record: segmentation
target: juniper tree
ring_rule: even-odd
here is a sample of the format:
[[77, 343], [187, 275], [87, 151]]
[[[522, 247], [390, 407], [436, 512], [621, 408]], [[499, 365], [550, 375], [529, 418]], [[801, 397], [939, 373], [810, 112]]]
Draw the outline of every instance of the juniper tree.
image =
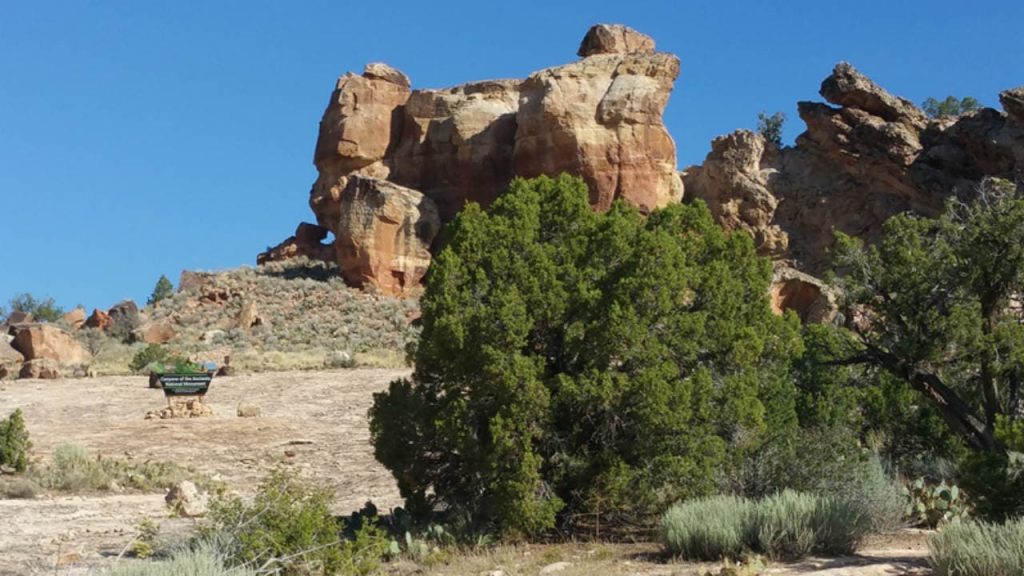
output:
[[679, 498], [712, 493], [717, 472], [761, 441], [769, 427], [774, 433], [795, 429], [794, 389], [787, 375], [788, 360], [800, 350], [797, 318], [772, 315], [767, 298], [772, 266], [757, 255], [749, 234], [723, 232], [702, 203], [672, 205], [646, 216], [620, 201], [604, 214], [590, 210], [586, 185], [577, 178], [516, 180], [487, 212], [470, 203], [451, 225], [448, 244], [433, 261], [421, 302], [423, 326], [412, 377], [391, 382], [388, 390], [376, 395], [370, 414], [375, 456], [392, 472], [411, 511], [423, 514], [442, 508], [453, 522], [508, 534], [533, 535], [586, 514], [612, 523], [648, 518]]

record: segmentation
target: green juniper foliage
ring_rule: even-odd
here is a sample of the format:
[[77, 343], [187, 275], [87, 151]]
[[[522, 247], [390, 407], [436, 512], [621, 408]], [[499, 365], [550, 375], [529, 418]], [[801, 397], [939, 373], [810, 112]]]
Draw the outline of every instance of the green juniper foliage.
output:
[[850, 237], [841, 237], [837, 261], [843, 274], [839, 283], [847, 299], [847, 309], [864, 311], [865, 316], [855, 327], [845, 362], [873, 365], [906, 383], [941, 416], [949, 429], [975, 450], [1003, 453], [1005, 448], [995, 435], [998, 418], [1017, 419], [1024, 411], [1021, 384], [1024, 380], [1024, 327], [1012, 304], [1024, 288], [1024, 194], [1007, 181], [986, 181], [980, 188], [976, 199], [968, 203], [951, 201], [942, 217], [931, 219], [909, 215], [895, 216], [886, 223], [884, 237], [877, 245], [864, 249]]
[[934, 118], [959, 116], [964, 114], [981, 108], [980, 103], [974, 98], [969, 96], [959, 99], [951, 95], [940, 101], [932, 97], [927, 98], [922, 105], [924, 111], [930, 116]]
[[801, 348], [796, 316], [775, 317], [766, 298], [772, 266], [757, 256], [751, 238], [743, 233], [724, 234], [703, 203], [671, 205], [646, 217], [621, 201], [603, 215], [590, 210], [586, 185], [577, 178], [516, 180], [488, 212], [470, 203], [449, 229], [450, 242], [433, 262], [422, 301], [424, 331], [413, 356], [416, 368], [412, 379], [392, 382], [388, 391], [376, 395], [371, 412], [371, 432], [377, 458], [392, 471], [411, 512], [422, 514], [441, 507], [455, 524], [512, 535], [534, 535], [577, 518], [600, 517], [603, 524], [652, 520], [674, 500], [712, 493], [717, 469], [730, 466], [762, 442], [769, 428], [776, 434], [797, 427], [788, 362]]
[[12, 468], [18, 472], [24, 472], [28, 466], [30, 450], [32, 446], [21, 409], [19, 408], [13, 411], [8, 418], [0, 420], [0, 465]]
[[760, 135], [764, 137], [767, 142], [776, 146], [781, 146], [783, 128], [786, 118], [785, 114], [781, 112], [776, 112], [770, 115], [764, 112], [758, 112], [758, 126], [757, 130]]
[[151, 306], [160, 301], [173, 295], [174, 291], [173, 285], [166, 275], [161, 275], [156, 284], [153, 291], [146, 303]]
[[[28, 293], [24, 293], [12, 297], [9, 302], [9, 308], [11, 313], [16, 312], [24, 312], [32, 315], [36, 321], [51, 322], [56, 322], [66, 313], [62, 307], [58, 306], [52, 297], [48, 297], [40, 299]], [[3, 318], [7, 317], [6, 313]]]

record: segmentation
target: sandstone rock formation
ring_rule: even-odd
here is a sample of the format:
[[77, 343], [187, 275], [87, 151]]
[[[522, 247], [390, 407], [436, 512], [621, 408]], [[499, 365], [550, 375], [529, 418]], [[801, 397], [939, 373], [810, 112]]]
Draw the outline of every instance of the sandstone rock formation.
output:
[[5, 336], [0, 339], [0, 379], [10, 376], [18, 374], [24, 361], [24, 356], [12, 346]]
[[210, 416], [214, 414], [212, 409], [197, 398], [180, 401], [174, 401], [168, 406], [158, 410], [149, 411], [145, 416], [145, 420], [158, 419], [192, 418]]
[[82, 327], [86, 321], [86, 317], [85, 308], [78, 307], [63, 315], [62, 321], [72, 329], [76, 330]]
[[163, 344], [168, 342], [176, 336], [176, 331], [173, 325], [169, 319], [163, 319], [143, 322], [140, 326], [133, 331], [132, 335], [134, 340], [148, 344]]
[[66, 332], [51, 324], [21, 324], [10, 328], [14, 337], [13, 347], [23, 355], [26, 362], [39, 359], [47, 359], [52, 360], [62, 365], [83, 364], [91, 361], [91, 356], [86, 349]]
[[334, 261], [334, 249], [332, 245], [322, 243], [329, 233], [329, 229], [309, 223], [303, 222], [297, 228], [295, 234], [276, 246], [257, 256], [257, 264], [261, 265], [268, 262], [279, 261], [302, 257], [312, 260], [326, 261], [330, 262]]
[[828, 323], [834, 319], [838, 311], [836, 295], [832, 289], [819, 279], [787, 266], [777, 266], [774, 272], [770, 292], [771, 307], [778, 315], [788, 310], [794, 310], [804, 323]]
[[49, 358], [36, 358], [25, 362], [21, 367], [18, 376], [23, 379], [58, 379], [62, 376], [59, 362]]
[[840, 63], [822, 84], [820, 93], [831, 104], [800, 102], [797, 109], [807, 128], [792, 147], [775, 148], [758, 135], [744, 130], [716, 139], [703, 165], [689, 168], [683, 173], [688, 197], [705, 199], [718, 220], [728, 229], [746, 229], [754, 235], [761, 253], [811, 274], [819, 274], [830, 267], [828, 252], [837, 230], [872, 242], [879, 237], [886, 218], [908, 210], [928, 215], [937, 213], [948, 196], [971, 197], [983, 176], [1020, 177], [1024, 168], [1024, 127], [1020, 115], [1024, 88], [1005, 92], [1000, 96], [1007, 113], [987, 108], [955, 119], [930, 119], [909, 101], [893, 96], [846, 63]]
[[[319, 174], [310, 194], [310, 205], [320, 226], [334, 233], [337, 258], [345, 277], [357, 285], [372, 285], [389, 294], [406, 293], [418, 281], [430, 258], [415, 233], [387, 239], [381, 236], [403, 228], [396, 223], [368, 225], [366, 217], [353, 218], [353, 205], [344, 199], [354, 176], [386, 181], [422, 195], [434, 204], [441, 223], [451, 220], [468, 201], [489, 205], [514, 177], [567, 172], [584, 177], [591, 189], [591, 204], [597, 209], [607, 209], [613, 200], [622, 198], [646, 211], [680, 200], [684, 188], [676, 170], [675, 145], [662, 123], [662, 114], [680, 68], [676, 56], [656, 52], [653, 39], [623, 26], [600, 25], [589, 30], [579, 49], [580, 61], [534, 73], [525, 80], [481, 81], [440, 90], [413, 90], [407, 76], [384, 64], [368, 64], [361, 75], [345, 74], [338, 81], [322, 119], [313, 161]], [[301, 242], [298, 234], [260, 257], [261, 262], [318, 252], [316, 247]]]
[[382, 180], [353, 175], [349, 179], [339, 207], [338, 236], [336, 241], [337, 257], [344, 276], [349, 283], [358, 287], [372, 285], [389, 294], [402, 294], [417, 285], [425, 274], [430, 262], [430, 246], [440, 229], [440, 221], [436, 207], [431, 200], [419, 192]]
[[104, 311], [95, 308], [86, 321], [85, 326], [90, 328], [94, 328], [100, 330], [105, 331], [112, 325], [112, 321], [109, 315]]

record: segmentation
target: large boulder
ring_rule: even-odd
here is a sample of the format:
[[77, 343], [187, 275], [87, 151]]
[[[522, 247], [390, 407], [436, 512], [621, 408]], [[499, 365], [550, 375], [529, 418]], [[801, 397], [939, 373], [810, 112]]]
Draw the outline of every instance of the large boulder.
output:
[[339, 211], [339, 234], [336, 244], [338, 257], [345, 279], [355, 287], [372, 286], [387, 294], [400, 295], [415, 289], [426, 272], [430, 262], [430, 247], [440, 228], [440, 221], [436, 207], [431, 200], [418, 192], [387, 181], [359, 176], [351, 176], [343, 195]]
[[133, 332], [133, 340], [149, 344], [163, 344], [168, 342], [176, 336], [176, 331], [173, 324], [169, 318], [162, 318], [144, 322], [137, 328]]
[[38, 359], [49, 359], [63, 365], [87, 364], [91, 359], [91, 355], [82, 345], [66, 332], [51, 324], [37, 323], [17, 325], [11, 328], [14, 338], [12, 346], [23, 355], [26, 361], [30, 361]]
[[62, 321], [75, 331], [80, 328], [86, 323], [86, 313], [84, 308], [80, 307], [77, 307], [63, 315]]
[[26, 361], [21, 367], [19, 374], [19, 378], [24, 379], [58, 379], [62, 376], [60, 363], [49, 358], [39, 358]]
[[652, 38], [633, 29], [622, 25], [616, 25], [599, 24], [592, 27], [587, 33], [582, 41], [577, 53], [581, 57], [586, 57], [598, 54], [650, 54], [655, 52], [655, 43]]

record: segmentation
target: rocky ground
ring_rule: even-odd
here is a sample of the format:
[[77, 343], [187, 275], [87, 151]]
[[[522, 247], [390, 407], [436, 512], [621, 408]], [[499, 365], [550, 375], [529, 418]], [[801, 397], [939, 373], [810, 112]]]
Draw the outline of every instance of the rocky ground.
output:
[[[172, 461], [220, 479], [233, 489], [250, 493], [267, 472], [282, 465], [335, 490], [334, 511], [347, 514], [371, 498], [382, 510], [401, 504], [391, 476], [373, 458], [365, 417], [374, 392], [384, 389], [390, 380], [407, 374], [406, 370], [356, 369], [331, 371], [266, 373], [215, 379], [206, 400], [214, 415], [201, 418], [146, 421], [145, 414], [166, 404], [161, 392], [147, 388], [144, 377], [106, 377], [49, 381], [23, 380], [0, 382], [0, 414], [23, 408], [38, 460], [46, 459], [61, 443], [74, 442], [106, 457]], [[162, 494], [102, 493], [67, 496], [47, 495], [27, 500], [0, 500], [0, 575], [41, 574], [96, 574], [98, 566], [114, 561], [131, 540], [136, 524], [146, 517], [161, 523], [161, 534], [185, 536], [193, 527], [193, 520], [169, 518]], [[660, 557], [654, 545], [568, 545], [501, 548], [480, 554], [455, 557], [450, 564], [429, 567], [395, 564], [386, 567], [391, 574], [474, 575], [503, 569], [508, 576], [540, 573], [543, 568], [559, 562], [567, 563], [559, 574], [676, 575], [703, 574], [710, 566], [672, 564]], [[767, 574], [806, 574], [876, 576], [895, 574], [923, 574], [924, 538], [921, 534], [909, 533], [871, 541], [858, 558], [804, 562], [798, 565], [769, 567]], [[238, 407], [243, 404], [259, 408], [259, 417], [238, 417]]]

